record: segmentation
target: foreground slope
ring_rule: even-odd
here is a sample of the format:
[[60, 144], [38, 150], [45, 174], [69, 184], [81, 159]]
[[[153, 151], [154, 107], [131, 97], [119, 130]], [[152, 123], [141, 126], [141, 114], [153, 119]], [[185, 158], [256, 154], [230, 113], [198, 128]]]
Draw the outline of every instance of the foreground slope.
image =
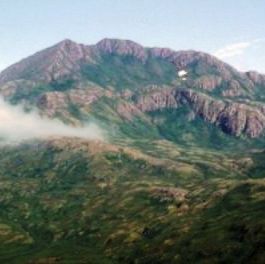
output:
[[[262, 263], [265, 258], [263, 249], [265, 224], [264, 217], [265, 187], [263, 178], [264, 172], [258, 161], [264, 157], [263, 153], [246, 153], [244, 157], [199, 151], [191, 153], [169, 142], [151, 142], [148, 150], [151, 155], [137, 147], [117, 146], [107, 143], [68, 138], [46, 140], [25, 143], [19, 146], [6, 146], [1, 149], [0, 160], [1, 213], [0, 218], [0, 259], [2, 263], [185, 263], [220, 263], [220, 261], [234, 263]], [[155, 158], [165, 152], [163, 159]]]

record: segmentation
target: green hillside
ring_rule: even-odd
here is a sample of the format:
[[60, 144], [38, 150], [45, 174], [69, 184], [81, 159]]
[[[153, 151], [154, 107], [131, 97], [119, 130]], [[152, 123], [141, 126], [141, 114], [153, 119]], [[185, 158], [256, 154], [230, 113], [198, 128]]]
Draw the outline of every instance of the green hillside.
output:
[[262, 171], [258, 161], [264, 154], [245, 153], [244, 157], [194, 149], [187, 150], [168, 141], [140, 142], [120, 142], [119, 146], [76, 139], [66, 138], [25, 143], [19, 146], [2, 147], [0, 157], [0, 186], [1, 190], [0, 237], [0, 263], [166, 263], [184, 263], [198, 261], [202, 263], [220, 263], [219, 261], [238, 263], [261, 263], [265, 256], [262, 247], [265, 225], [263, 209], [265, 188], [262, 173], [256, 178], [257, 170]]
[[106, 137], [102, 141], [81, 139], [76, 137], [54, 137], [24, 141], [15, 144], [0, 140], [0, 263], [8, 264], [37, 263], [145, 264], [230, 263], [265, 263], [265, 180], [264, 152], [265, 110], [265, 84], [262, 75], [240, 72], [212, 56], [201, 52], [189, 51], [176, 52], [169, 49], [145, 48], [131, 41], [117, 40], [104, 40], [96, 45], [86, 46], [66, 40], [19, 62], [0, 73], [0, 94], [10, 104], [23, 106], [26, 112], [36, 111], [43, 117], [82, 129], [86, 124], [97, 124]]

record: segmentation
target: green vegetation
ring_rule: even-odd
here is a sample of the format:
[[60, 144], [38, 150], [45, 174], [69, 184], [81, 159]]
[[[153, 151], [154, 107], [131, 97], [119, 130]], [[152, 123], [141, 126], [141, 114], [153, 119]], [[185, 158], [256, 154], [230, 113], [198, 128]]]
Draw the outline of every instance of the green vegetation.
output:
[[244, 150], [250, 147], [259, 146], [264, 145], [263, 139], [251, 140], [246, 138], [240, 137], [237, 138], [232, 136], [225, 133], [217, 127], [204, 121], [202, 118], [195, 116], [191, 110], [187, 107], [182, 107], [177, 109], [168, 109], [151, 112], [150, 115], [153, 121], [157, 126], [160, 135], [164, 138], [171, 141], [175, 142], [180, 145], [188, 147], [193, 147], [197, 146], [203, 149], [210, 149], [226, 151], [226, 152]]
[[263, 157], [264, 153], [226, 154], [212, 152], [198, 148], [185, 148], [167, 141], [120, 141], [120, 147], [113, 147], [105, 142], [100, 144], [76, 139], [60, 139], [44, 142], [39, 141], [25, 143], [18, 146], [2, 146], [0, 156], [0, 187], [1, 191], [0, 208], [0, 263], [29, 263], [27, 261], [65, 263], [193, 263], [219, 262], [242, 263], [263, 263], [265, 255], [263, 250], [265, 221], [263, 207], [265, 200], [265, 183], [261, 173], [258, 180], [249, 180], [249, 174]]
[[29, 102], [30, 103], [34, 103], [38, 97], [47, 92], [55, 91], [59, 91], [63, 92], [72, 89], [75, 83], [75, 81], [66, 79], [67, 80], [62, 80], [50, 82], [49, 84], [43, 83], [44, 84], [39, 84], [30, 88], [31, 87], [25, 86], [19, 87], [14, 95], [12, 95], [9, 99], [11, 103], [16, 104], [20, 102], [21, 100], [25, 100]]
[[93, 82], [103, 87], [107, 87], [112, 86], [119, 90], [126, 89], [132, 89], [137, 90], [137, 88], [140, 88], [149, 84], [169, 84], [176, 79], [177, 74], [174, 65], [161, 59], [155, 58], [150, 58], [144, 63], [140, 60], [132, 56], [122, 56], [112, 54], [108, 55], [103, 55], [99, 63], [97, 64], [87, 64], [82, 67], [82, 73], [84, 77]]

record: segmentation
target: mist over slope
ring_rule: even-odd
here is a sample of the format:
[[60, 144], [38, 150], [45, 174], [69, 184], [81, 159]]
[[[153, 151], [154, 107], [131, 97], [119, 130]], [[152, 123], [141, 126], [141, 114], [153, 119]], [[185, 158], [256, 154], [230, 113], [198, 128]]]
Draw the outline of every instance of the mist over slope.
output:
[[103, 134], [100, 128], [96, 125], [92, 123], [88, 124], [83, 127], [74, 127], [66, 125], [61, 121], [55, 119], [53, 120], [42, 117], [35, 110], [29, 113], [25, 113], [22, 106], [13, 106], [4, 101], [1, 97], [0, 100], [0, 137], [6, 140], [10, 141], [17, 141], [36, 138], [46, 138], [52, 136], [58, 136], [79, 137], [89, 139], [103, 139]]

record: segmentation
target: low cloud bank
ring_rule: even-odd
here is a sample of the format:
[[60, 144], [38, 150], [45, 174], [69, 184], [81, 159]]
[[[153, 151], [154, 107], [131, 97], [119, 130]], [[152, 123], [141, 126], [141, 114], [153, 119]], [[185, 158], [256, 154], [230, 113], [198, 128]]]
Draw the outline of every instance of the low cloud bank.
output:
[[47, 118], [42, 118], [37, 112], [25, 113], [21, 106], [13, 106], [7, 103], [0, 97], [0, 138], [5, 140], [14, 141], [18, 141], [39, 138], [45, 138], [53, 136], [79, 137], [89, 139], [103, 139], [103, 133], [101, 129], [95, 124], [91, 123], [83, 127], [78, 127], [78, 128], [66, 125], [58, 120], [51, 120]]

